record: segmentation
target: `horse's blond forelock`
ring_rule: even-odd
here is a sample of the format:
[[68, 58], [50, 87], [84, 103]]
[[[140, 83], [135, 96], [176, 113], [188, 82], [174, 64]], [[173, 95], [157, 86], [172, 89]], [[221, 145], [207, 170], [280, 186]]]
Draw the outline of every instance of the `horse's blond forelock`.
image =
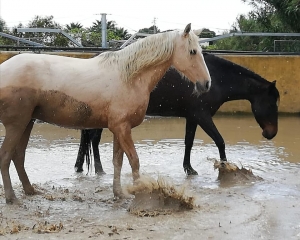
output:
[[[121, 77], [123, 81], [128, 82], [132, 80], [139, 72], [149, 66], [153, 66], [161, 64], [169, 60], [173, 53], [175, 42], [175, 38], [180, 34], [179, 31], [172, 31], [153, 35], [140, 40], [132, 44], [121, 50], [114, 52], [106, 52], [99, 55], [99, 62], [106, 65], [117, 64], [120, 71]], [[189, 43], [186, 50], [188, 51], [197, 42], [198, 37], [191, 32], [188, 37], [188, 41]]]

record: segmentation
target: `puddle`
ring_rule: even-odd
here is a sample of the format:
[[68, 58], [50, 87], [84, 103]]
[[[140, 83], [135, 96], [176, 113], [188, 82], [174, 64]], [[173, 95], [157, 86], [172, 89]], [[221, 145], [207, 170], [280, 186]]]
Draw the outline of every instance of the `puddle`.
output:
[[[26, 155], [25, 167], [31, 181], [42, 193], [34, 196], [25, 196], [21, 187], [13, 163], [10, 170], [14, 190], [21, 203], [19, 206], [10, 206], [5, 204], [2, 182], [0, 179], [0, 233], [8, 239], [28, 238], [37, 233], [34, 226], [40, 227], [42, 233], [33, 236], [40, 239], [60, 238], [69, 239], [98, 237], [116, 239], [147, 239], [151, 238], [180, 239], [192, 238], [215, 239], [296, 239], [300, 237], [300, 185], [299, 181], [300, 155], [300, 117], [283, 117], [279, 119], [279, 133], [273, 140], [269, 141], [262, 138], [260, 129], [253, 117], [242, 117], [218, 116], [213, 120], [225, 140], [227, 157], [229, 162], [251, 170], [254, 176], [263, 179], [262, 181], [252, 181], [223, 186], [218, 178], [219, 171], [214, 169], [214, 162], [219, 160], [218, 150], [210, 138], [198, 127], [191, 157], [192, 166], [198, 171], [199, 176], [186, 176], [182, 166], [184, 147], [185, 119], [179, 118], [149, 118], [140, 126], [134, 129], [132, 133], [140, 159], [141, 174], [147, 175], [154, 179], [161, 177], [176, 189], [184, 186], [193, 198], [193, 209], [178, 211], [180, 204], [177, 200], [163, 202], [166, 214], [154, 214], [153, 212], [165, 198], [160, 197], [161, 192], [157, 191], [150, 197], [156, 200], [149, 205], [149, 195], [142, 193], [135, 199], [114, 200], [112, 190], [113, 173], [112, 154], [112, 135], [108, 130], [104, 131], [100, 146], [100, 153], [103, 167], [106, 174], [98, 176], [91, 172], [87, 174], [87, 167], [84, 165], [84, 172], [80, 174], [75, 173], [74, 168], [79, 144], [80, 132], [75, 130], [61, 128], [47, 124], [36, 124], [31, 136]], [[132, 184], [131, 169], [126, 157], [124, 157], [121, 181], [123, 186]], [[139, 205], [139, 210], [149, 209], [153, 214], [142, 218], [127, 211]], [[4, 128], [0, 124], [0, 142], [4, 135]]]

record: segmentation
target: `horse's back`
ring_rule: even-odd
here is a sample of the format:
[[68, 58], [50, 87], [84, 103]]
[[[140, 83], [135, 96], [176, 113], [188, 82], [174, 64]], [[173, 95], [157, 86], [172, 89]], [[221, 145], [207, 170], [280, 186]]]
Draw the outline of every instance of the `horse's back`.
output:
[[90, 82], [91, 88], [95, 88], [97, 84], [100, 84], [101, 78], [100, 78], [106, 70], [96, 65], [98, 61], [91, 59], [83, 59], [43, 54], [33, 54], [27, 53], [25, 54], [20, 54], [8, 60], [0, 65], [0, 73], [1, 75], [0, 88], [8, 87], [27, 88], [46, 91], [52, 90], [65, 92], [73, 96], [80, 96], [81, 91], [87, 87], [86, 82]]
[[61, 57], [54, 56], [43, 54], [34, 54], [26, 53], [24, 54], [20, 54], [13, 57], [6, 61], [0, 65], [1, 78], [0, 87], [2, 88], [8, 86], [19, 86], [17, 87], [24, 86], [22, 87], [28, 86], [38, 88], [40, 87], [38, 82], [43, 80], [49, 73], [53, 74], [55, 66], [55, 62], [60, 63], [58, 62], [62, 61]]

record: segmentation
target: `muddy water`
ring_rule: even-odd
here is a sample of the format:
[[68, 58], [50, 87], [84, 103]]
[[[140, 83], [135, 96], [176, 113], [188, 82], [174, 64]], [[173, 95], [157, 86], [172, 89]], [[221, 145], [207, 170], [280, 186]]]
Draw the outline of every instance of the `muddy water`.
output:
[[[8, 229], [15, 222], [26, 227], [19, 227], [19, 238], [27, 237], [34, 233], [32, 226], [36, 226], [37, 222], [62, 223], [65, 229], [50, 235], [32, 235], [39, 239], [58, 238], [83, 239], [87, 237], [101, 237], [105, 239], [109, 236], [113, 239], [152, 239], [156, 238], [173, 239], [185, 239], [189, 237], [208, 239], [300, 239], [300, 185], [299, 181], [300, 157], [300, 117], [279, 117], [279, 133], [271, 142], [263, 138], [259, 127], [252, 116], [216, 116], [215, 123], [226, 142], [227, 159], [236, 164], [252, 170], [255, 175], [261, 177], [263, 181], [240, 184], [221, 185], [217, 180], [218, 172], [213, 169], [214, 161], [219, 159], [218, 151], [211, 139], [198, 127], [191, 157], [193, 168], [199, 172], [198, 176], [186, 177], [182, 167], [184, 147], [185, 120], [178, 118], [152, 118], [145, 120], [143, 124], [133, 130], [133, 136], [140, 159], [141, 172], [155, 178], [162, 177], [176, 186], [184, 186], [196, 199], [197, 207], [193, 210], [150, 218], [140, 218], [127, 212], [130, 200], [114, 201], [112, 193], [113, 168], [112, 163], [112, 134], [105, 129], [100, 145], [100, 153], [105, 175], [96, 176], [93, 172], [86, 175], [87, 171], [82, 174], [74, 173], [74, 165], [78, 150], [80, 131], [61, 128], [47, 124], [35, 124], [27, 151], [25, 166], [30, 179], [42, 193], [33, 197], [24, 196], [12, 163], [10, 171], [16, 194], [21, 201], [21, 206], [7, 206], [3, 197], [2, 178], [0, 182], [0, 223]], [[125, 157], [122, 174], [123, 185], [131, 183], [130, 167]], [[0, 124], [0, 136], [4, 136], [5, 129]], [[5, 237], [15, 239], [16, 235], [5, 233]]]

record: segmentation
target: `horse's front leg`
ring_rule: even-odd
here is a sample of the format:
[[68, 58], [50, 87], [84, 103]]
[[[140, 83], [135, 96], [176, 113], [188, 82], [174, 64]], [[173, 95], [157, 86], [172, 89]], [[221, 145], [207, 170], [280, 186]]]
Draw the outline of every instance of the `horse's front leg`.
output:
[[99, 149], [99, 145], [103, 129], [92, 129], [94, 130], [90, 130], [90, 135], [94, 135], [91, 138], [93, 151], [94, 155], [94, 159], [95, 171], [96, 174], [105, 174], [101, 163]]
[[197, 123], [187, 118], [186, 121], [186, 125], [185, 144], [185, 151], [183, 165], [184, 170], [187, 175], [198, 175], [197, 171], [193, 169], [193, 168], [191, 165], [190, 158], [194, 140], [195, 136], [196, 129], [197, 127]]
[[113, 192], [115, 197], [118, 198], [122, 198], [124, 197], [121, 186], [121, 179], [120, 181], [121, 175], [121, 171], [123, 162], [123, 158], [124, 152], [120, 145], [118, 138], [116, 135], [117, 134], [114, 134], [113, 151], [113, 159], [114, 171], [113, 188]]
[[[120, 177], [121, 169], [123, 158], [123, 153], [125, 152], [131, 166], [133, 179], [134, 181], [138, 179], [140, 177], [139, 170], [139, 159], [132, 139], [130, 126], [126, 125], [119, 128], [117, 129], [119, 130], [114, 133], [114, 154], [116, 154], [116, 157], [119, 156], [118, 158], [114, 158], [115, 175], [114, 180], [114, 193], [118, 194], [122, 192], [121, 189]], [[122, 158], [118, 155], [122, 155]], [[115, 150], [115, 146], [116, 144], [116, 148]]]
[[219, 151], [220, 159], [222, 161], [227, 161], [225, 150], [225, 143], [223, 138], [215, 125], [211, 116], [207, 114], [208, 115], [202, 116], [201, 120], [199, 119], [198, 123], [203, 130], [211, 137], [217, 146]]

